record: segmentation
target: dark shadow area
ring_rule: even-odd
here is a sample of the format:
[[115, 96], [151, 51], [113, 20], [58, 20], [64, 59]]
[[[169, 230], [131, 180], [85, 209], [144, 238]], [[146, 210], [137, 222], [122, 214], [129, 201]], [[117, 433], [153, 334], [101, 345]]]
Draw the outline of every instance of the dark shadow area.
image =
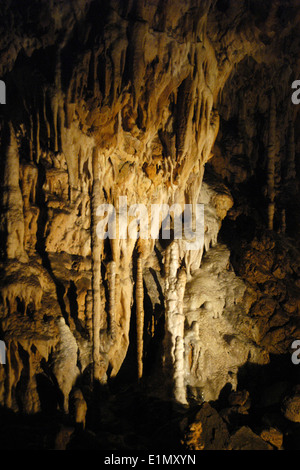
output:
[[[180, 422], [183, 418], [183, 414], [186, 410], [178, 405], [170, 401], [165, 401], [155, 397], [150, 396], [138, 386], [132, 385], [128, 386], [114, 394], [110, 390], [105, 400], [103, 390], [101, 393], [102, 399], [99, 403], [97, 417], [93, 416], [93, 424], [87, 423], [88, 431], [93, 433], [93, 438], [89, 439], [89, 445], [93, 445], [97, 442], [98, 449], [109, 450], [169, 450], [178, 451], [183, 448], [181, 442]], [[80, 440], [79, 436], [70, 442], [69, 448], [72, 449], [76, 445], [82, 446], [89, 436], [85, 432], [85, 437], [83, 441]]]
[[57, 387], [49, 377], [45, 373], [41, 373], [36, 376], [37, 390], [39, 397], [42, 411], [45, 416], [55, 415], [58, 408], [61, 403], [62, 399], [57, 389]]
[[300, 424], [285, 418], [282, 407], [284, 398], [289, 394], [295, 385], [299, 384], [300, 374], [300, 369], [292, 363], [290, 355], [270, 355], [270, 362], [266, 365], [260, 365], [248, 362], [238, 370], [238, 384], [237, 391], [247, 390], [249, 392], [250, 400], [247, 408], [229, 405], [229, 396], [232, 391], [232, 385], [227, 383], [222, 390], [217, 401], [210, 403], [221, 415], [226, 416], [226, 421], [229, 432], [232, 434], [243, 426], [247, 426], [251, 428], [253, 432], [259, 435], [262, 430], [272, 428], [278, 429], [283, 435], [283, 450], [300, 450]]
[[[188, 408], [169, 400], [165, 400], [154, 393], [150, 383], [145, 387], [119, 378], [118, 388], [110, 383], [104, 385], [97, 383], [91, 388], [90, 376], [82, 377], [76, 386], [81, 388], [88, 405], [85, 429], [74, 422], [74, 412], [70, 406], [70, 414], [66, 415], [59, 410], [58, 404], [59, 398], [51, 381], [44, 373], [37, 377], [38, 388], [42, 406], [42, 412], [31, 416], [15, 413], [2, 407], [0, 411], [1, 426], [0, 431], [0, 448], [5, 450], [14, 449], [51, 450], [63, 445], [65, 450], [147, 451], [180, 452], [186, 451], [182, 440], [185, 427], [194, 422], [198, 412], [203, 407], [202, 403], [193, 403]], [[247, 390], [251, 398], [249, 407], [243, 411], [237, 406], [228, 405], [228, 400], [233, 387], [229, 384], [225, 385], [217, 401], [209, 403], [224, 421], [231, 436], [243, 426], [248, 426], [258, 437], [262, 430], [272, 427], [278, 429], [283, 434], [283, 450], [300, 450], [300, 425], [287, 419], [281, 410], [283, 397], [299, 382], [299, 368], [291, 363], [290, 356], [272, 356], [269, 364], [261, 365], [246, 363], [238, 372], [238, 391]]]
[[163, 302], [153, 305], [145, 287], [144, 292], [145, 325], [145, 334], [144, 343], [145, 347], [144, 370], [144, 374], [147, 376], [155, 372], [161, 352], [161, 347], [165, 331], [164, 332], [165, 319], [163, 313]]
[[130, 324], [129, 331], [129, 342], [128, 347], [125, 358], [120, 369], [120, 370], [115, 378], [111, 378], [109, 382], [111, 389], [114, 393], [121, 389], [128, 387], [131, 384], [136, 384], [138, 379], [137, 360], [137, 341], [136, 318], [136, 292], [135, 294], [136, 286], [137, 256], [136, 248], [133, 253], [133, 257], [132, 262], [133, 264], [132, 273], [134, 281], [133, 288], [133, 300], [131, 308]]
[[77, 292], [77, 288], [74, 282], [74, 281], [71, 280], [67, 292], [67, 296], [69, 304], [70, 312], [71, 319], [73, 320], [76, 326], [76, 330], [84, 337], [85, 335], [87, 338], [87, 334], [81, 321], [78, 317], [78, 311]]
[[59, 430], [59, 423], [62, 418], [56, 413], [47, 414], [39, 413], [32, 415], [24, 415], [20, 413], [16, 413], [4, 407], [0, 407], [0, 420], [1, 424], [0, 431], [0, 450], [50, 450], [54, 449], [55, 441], [55, 437]]

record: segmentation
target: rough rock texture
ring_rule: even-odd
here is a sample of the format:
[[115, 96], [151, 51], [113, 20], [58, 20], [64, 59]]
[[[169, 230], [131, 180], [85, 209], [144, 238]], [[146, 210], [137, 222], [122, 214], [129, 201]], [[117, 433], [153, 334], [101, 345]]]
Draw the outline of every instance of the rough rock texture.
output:
[[193, 423], [189, 425], [188, 429], [185, 432], [185, 438], [184, 442], [188, 450], [222, 450], [227, 449], [229, 442], [229, 434], [226, 425], [215, 410], [207, 403], [205, 403], [198, 412]]
[[229, 450], [248, 450], [246, 451], [253, 450], [272, 450], [272, 446], [266, 442], [258, 436], [248, 427], [244, 426], [237, 431], [231, 438], [231, 441], [229, 446]]
[[[0, 404], [7, 409], [32, 414], [52, 408], [68, 415], [73, 389], [81, 389], [83, 403], [87, 403], [87, 420], [81, 416], [79, 421], [88, 425], [90, 416], [103, 405], [96, 391], [122, 381], [144, 383], [148, 394], [186, 406], [223, 399], [224, 391], [248, 390], [258, 408], [265, 388], [283, 380], [288, 390], [298, 381], [295, 370], [284, 365], [281, 378], [277, 365], [281, 360], [291, 366], [290, 349], [293, 339], [299, 339], [300, 286], [299, 203], [299, 108], [291, 103], [291, 82], [300, 77], [299, 48], [300, 9], [297, 0], [254, 0], [122, 1], [78, 0], [70, 2], [31, 0], [22, 4], [11, 0], [2, 5], [0, 31], [0, 75], [7, 87], [6, 105], [1, 105], [0, 294], [0, 333], [7, 346], [7, 363], [0, 371]], [[195, 250], [188, 250], [186, 240], [159, 239], [163, 220], [156, 226], [152, 237], [129, 238], [122, 224], [112, 225], [114, 213], [123, 218], [125, 199], [128, 207], [130, 228], [135, 229], [138, 204], [144, 204], [148, 212], [138, 216], [149, 223], [153, 204], [204, 204], [204, 243]], [[230, 402], [222, 415], [234, 434], [230, 442], [232, 448], [270, 447], [248, 427], [232, 428], [231, 416], [244, 416], [240, 408], [246, 404]], [[98, 236], [108, 223], [109, 236], [104, 239]], [[106, 204], [107, 217], [98, 206]], [[284, 427], [285, 437], [292, 433]]]
[[300, 389], [299, 385], [293, 389], [289, 395], [284, 398], [282, 406], [282, 409], [285, 417], [291, 421], [296, 422], [300, 422]]
[[276, 448], [278, 449], [282, 449], [283, 440], [283, 436], [281, 432], [278, 429], [274, 428], [268, 428], [270, 429], [263, 430], [260, 435], [261, 438], [267, 442], [268, 442]]

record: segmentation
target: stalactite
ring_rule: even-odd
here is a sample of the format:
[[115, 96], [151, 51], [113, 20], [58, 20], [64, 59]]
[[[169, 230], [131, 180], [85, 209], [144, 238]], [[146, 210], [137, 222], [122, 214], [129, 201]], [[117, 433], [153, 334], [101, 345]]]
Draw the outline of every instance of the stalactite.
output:
[[109, 331], [112, 341], [114, 341], [116, 337], [116, 322], [115, 318], [116, 302], [116, 265], [115, 261], [109, 261], [107, 268], [107, 275], [109, 294], [109, 304], [108, 308], [109, 322]]
[[96, 148], [93, 149], [93, 182], [91, 208], [91, 222], [92, 230], [91, 241], [92, 263], [92, 280], [93, 302], [93, 370], [94, 380], [101, 380], [101, 376], [100, 337], [101, 313], [101, 285], [102, 281], [101, 276], [101, 261], [102, 245], [101, 241], [97, 235], [96, 226], [97, 228], [97, 209], [100, 204], [100, 184], [99, 161], [98, 153]]
[[269, 118], [268, 150], [267, 153], [267, 180], [268, 202], [268, 226], [269, 230], [273, 230], [274, 225], [275, 203], [275, 169], [276, 147], [276, 103], [275, 94], [274, 90], [272, 90], [270, 99]]
[[[64, 133], [65, 123], [65, 110], [63, 104], [59, 102], [58, 105], [58, 120], [60, 124], [59, 135], [61, 139], [61, 147]], [[69, 165], [67, 165], [68, 167], [69, 169]], [[77, 164], [78, 166], [78, 163]]]
[[26, 163], [20, 166], [20, 183], [23, 199], [24, 205], [24, 209], [28, 209], [30, 206], [30, 200], [35, 205], [36, 193], [36, 189], [38, 177], [38, 170], [34, 163]]
[[99, 92], [100, 92], [99, 88], [99, 84], [97, 78], [97, 71], [98, 59], [98, 55], [97, 48], [94, 48], [93, 51], [93, 92], [94, 96], [99, 96]]
[[50, 141], [51, 135], [50, 124], [48, 120], [46, 108], [46, 90], [47, 89], [43, 88], [43, 117], [46, 128], [47, 136], [47, 145], [49, 149], [50, 147]]
[[143, 76], [145, 72], [144, 53], [143, 47], [145, 38], [148, 28], [148, 23], [143, 21], [139, 21], [134, 23], [132, 33], [133, 42], [132, 40], [133, 47], [132, 74], [133, 95], [134, 107], [136, 111], [138, 104], [141, 90], [140, 90], [143, 80]]
[[117, 236], [115, 238], [111, 238], [110, 241], [111, 250], [112, 254], [112, 257], [116, 264], [117, 269], [119, 265], [120, 253], [120, 244], [118, 239]]
[[37, 112], [37, 116], [36, 131], [36, 163], [39, 163], [40, 155], [40, 119], [39, 112]]
[[6, 152], [6, 158], [4, 172], [4, 180], [2, 197], [3, 205], [6, 211], [5, 219], [6, 223], [5, 233], [6, 231], [6, 251], [8, 259], [18, 258], [19, 259], [28, 260], [24, 248], [24, 225], [23, 202], [19, 181], [20, 176], [19, 163], [19, 153], [15, 133], [12, 125], [11, 124], [9, 129], [10, 139]]
[[60, 94], [62, 89], [61, 84], [61, 54], [59, 49], [57, 53], [57, 58], [55, 76], [55, 88], [52, 93], [51, 100], [51, 104], [53, 116], [54, 138], [54, 152], [58, 152], [59, 148], [58, 141], [59, 134], [58, 133], [58, 123], [61, 110], [60, 101]]
[[170, 260], [170, 246], [168, 246], [165, 252], [164, 261], [164, 292], [167, 292], [169, 284], [169, 278]]
[[15, 395], [15, 389], [20, 379], [23, 366], [19, 354], [18, 349], [18, 345], [13, 341], [8, 341], [7, 346], [6, 368], [7, 370], [6, 381], [5, 407], [12, 409], [16, 408]]
[[6, 374], [5, 395], [5, 405], [9, 410], [12, 406], [12, 390], [13, 380], [12, 376], [13, 372], [12, 366], [11, 355], [11, 344], [9, 343], [7, 344], [6, 361]]
[[144, 303], [143, 280], [143, 260], [140, 253], [139, 253], [137, 261], [136, 287], [136, 320], [137, 342], [137, 357], [138, 375], [138, 379], [141, 379], [143, 374], [143, 341], [144, 319]]
[[29, 147], [29, 154], [30, 160], [32, 163], [33, 159], [33, 118], [31, 113], [29, 113], [30, 126], [30, 130]]
[[286, 231], [286, 210], [284, 209], [282, 209], [281, 214], [281, 233], [285, 233]]
[[124, 58], [126, 49], [128, 45], [128, 41], [127, 40], [125, 31], [121, 31], [121, 36], [119, 30], [116, 30], [116, 34], [117, 36], [113, 44], [112, 50], [111, 50], [110, 54], [113, 66], [113, 78], [111, 92], [111, 102], [115, 102], [115, 101], [120, 93], [121, 89], [123, 73], [124, 73]]
[[58, 152], [58, 98], [55, 92], [52, 93], [51, 101], [51, 105], [53, 117], [54, 139], [54, 152]]
[[192, 75], [189, 75], [183, 82], [180, 87], [178, 98], [178, 119], [176, 139], [177, 156], [179, 159], [183, 157], [187, 151], [189, 132], [193, 114], [195, 93], [196, 88], [193, 83]]
[[86, 317], [85, 323], [89, 338], [89, 339], [92, 344], [93, 340], [93, 292], [90, 288], [87, 292], [85, 302], [85, 319]]
[[33, 414], [38, 412], [40, 404], [39, 403], [35, 373], [35, 361], [34, 352], [29, 348], [27, 352], [28, 353], [27, 374], [28, 375], [27, 380], [27, 385], [24, 396], [23, 403], [23, 411], [27, 414]]
[[295, 182], [296, 178], [295, 157], [295, 143], [294, 126], [293, 121], [290, 121], [289, 125], [288, 134], [287, 156], [287, 170], [286, 179], [287, 183], [290, 183]]

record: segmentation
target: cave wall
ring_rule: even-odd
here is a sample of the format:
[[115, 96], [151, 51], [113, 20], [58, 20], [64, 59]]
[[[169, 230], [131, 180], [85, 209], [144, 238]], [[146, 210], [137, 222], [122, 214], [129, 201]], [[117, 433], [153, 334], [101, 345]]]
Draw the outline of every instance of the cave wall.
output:
[[[1, 404], [31, 413], [40, 410], [39, 382], [46, 376], [61, 393], [61, 407], [67, 412], [70, 391], [82, 376], [103, 383], [119, 374], [134, 335], [136, 377], [141, 380], [146, 363], [154, 376], [166, 375], [166, 394], [185, 404], [190, 392], [195, 398], [215, 399], [228, 381], [236, 388], [238, 368], [248, 361], [267, 363], [277, 335], [283, 335], [280, 352], [286, 351], [299, 330], [296, 320], [299, 306], [299, 265], [295, 245], [272, 254], [273, 246], [281, 246], [274, 234], [295, 237], [293, 193], [297, 186], [296, 156], [299, 148], [296, 129], [298, 109], [290, 103], [290, 84], [299, 71], [299, 9], [296, 2], [219, 1], [79, 1], [71, 2], [6, 2], [1, 25], [1, 76], [7, 87], [7, 104], [1, 106], [1, 335], [7, 346], [7, 369], [1, 369]], [[144, 203], [150, 213], [151, 204], [205, 204], [205, 244], [193, 253], [176, 241], [166, 245], [154, 239], [101, 239], [96, 235], [100, 216], [96, 209], [102, 204], [112, 204], [120, 213], [119, 196], [126, 196], [128, 206]], [[265, 242], [244, 239], [236, 226], [243, 216], [255, 221], [250, 228], [269, 232]], [[254, 180], [255, 191], [248, 199], [247, 186]], [[226, 217], [227, 233], [220, 230]], [[214, 360], [215, 349], [211, 345], [216, 344], [218, 361]], [[252, 254], [258, 252], [256, 265]], [[219, 232], [226, 238], [219, 242]]]

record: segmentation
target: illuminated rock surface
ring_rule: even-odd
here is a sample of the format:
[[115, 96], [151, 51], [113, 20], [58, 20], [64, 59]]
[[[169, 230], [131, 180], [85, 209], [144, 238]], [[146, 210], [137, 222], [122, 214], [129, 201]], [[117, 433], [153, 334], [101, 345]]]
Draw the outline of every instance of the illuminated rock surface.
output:
[[[1, 218], [0, 333], [7, 346], [7, 361], [0, 369], [0, 402], [6, 431], [1, 432], [1, 447], [126, 449], [207, 448], [214, 423], [218, 422], [218, 438], [211, 447], [232, 449], [279, 448], [278, 439], [283, 436], [282, 448], [299, 448], [298, 415], [286, 397], [299, 382], [299, 371], [291, 360], [291, 343], [300, 338], [299, 169], [299, 108], [291, 103], [291, 82], [300, 77], [299, 56], [300, 9], [297, 1], [180, 0], [166, 1], [77, 0], [70, 2], [29, 1], [21, 5], [11, 0], [4, 5], [0, 27], [0, 75], [7, 87], [6, 105], [1, 105]], [[149, 216], [152, 204], [204, 204], [204, 244], [197, 250], [187, 250], [185, 240], [142, 239], [98, 237], [100, 204], [111, 204], [120, 216], [120, 198], [127, 196], [127, 205], [144, 204]], [[245, 389], [252, 405], [229, 402], [229, 393]], [[280, 433], [275, 440], [260, 433], [273, 428]], [[273, 400], [263, 399], [268, 389], [274, 390]], [[205, 416], [209, 406], [215, 419]]]

